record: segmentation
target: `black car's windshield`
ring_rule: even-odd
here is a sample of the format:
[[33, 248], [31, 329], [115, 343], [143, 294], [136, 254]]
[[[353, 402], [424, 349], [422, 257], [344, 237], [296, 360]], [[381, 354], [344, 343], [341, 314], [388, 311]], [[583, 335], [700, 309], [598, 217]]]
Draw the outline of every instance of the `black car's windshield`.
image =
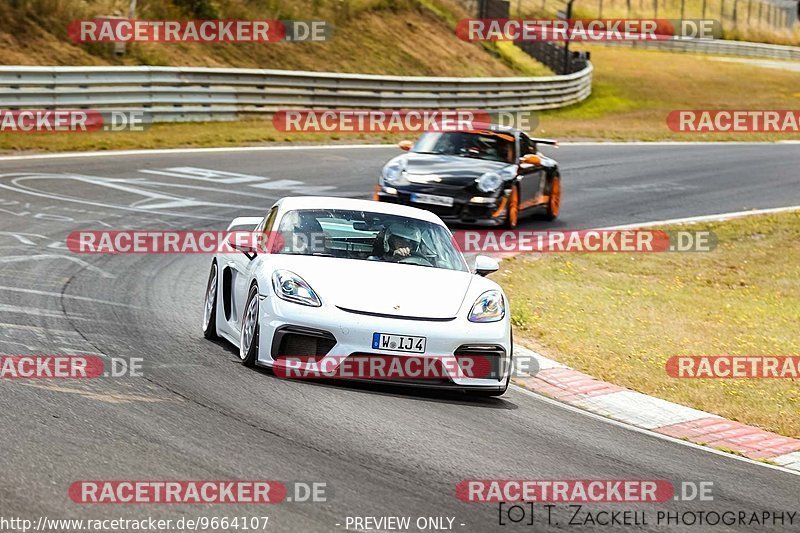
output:
[[278, 228], [280, 239], [279, 246], [272, 252], [281, 254], [314, 255], [351, 259], [389, 262], [462, 271], [468, 270], [462, 256], [453, 243], [452, 236], [445, 227], [431, 222], [395, 215], [353, 210], [328, 209], [290, 210], [283, 217]]
[[488, 131], [460, 132], [427, 132], [416, 143], [412, 151], [416, 153], [420, 153], [450, 155], [475, 158], [508, 163], [514, 162], [514, 136], [508, 133], [496, 132]]

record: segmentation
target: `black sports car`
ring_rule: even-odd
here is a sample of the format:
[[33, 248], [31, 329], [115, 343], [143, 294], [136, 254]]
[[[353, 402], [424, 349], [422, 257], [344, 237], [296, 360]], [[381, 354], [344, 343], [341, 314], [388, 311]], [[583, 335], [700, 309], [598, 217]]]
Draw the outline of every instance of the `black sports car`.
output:
[[538, 152], [537, 144], [558, 145], [552, 140], [531, 138], [519, 129], [493, 127], [489, 129], [424, 133], [414, 145], [409, 141], [400, 142], [400, 147], [408, 152], [392, 159], [384, 167], [375, 192], [375, 200], [410, 205], [430, 210], [447, 222], [515, 228], [521, 216], [537, 211], [550, 221], [558, 216], [560, 205], [560, 175], [557, 162]]

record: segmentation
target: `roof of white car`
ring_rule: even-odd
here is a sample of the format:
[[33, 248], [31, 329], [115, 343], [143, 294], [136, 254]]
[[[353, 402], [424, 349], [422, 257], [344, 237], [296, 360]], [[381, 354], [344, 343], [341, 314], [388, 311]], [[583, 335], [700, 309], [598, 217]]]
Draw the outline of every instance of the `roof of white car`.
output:
[[376, 201], [334, 197], [296, 196], [298, 197], [284, 197], [279, 202], [282, 208], [286, 210], [293, 209], [337, 209], [367, 211], [371, 212], [395, 215], [424, 220], [444, 225], [440, 218], [428, 211], [408, 206]]

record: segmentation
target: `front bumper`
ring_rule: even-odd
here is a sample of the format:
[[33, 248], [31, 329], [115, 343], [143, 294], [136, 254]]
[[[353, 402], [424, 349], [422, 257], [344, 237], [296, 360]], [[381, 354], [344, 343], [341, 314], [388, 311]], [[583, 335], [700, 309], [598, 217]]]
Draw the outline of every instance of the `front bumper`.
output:
[[[394, 187], [397, 193], [391, 194], [382, 189], [377, 192], [378, 201], [410, 206], [426, 210], [438, 215], [445, 223], [476, 225], [493, 227], [503, 225], [506, 220], [506, 207], [510, 190], [502, 191], [497, 197], [481, 196], [475, 193], [461, 193], [455, 194], [451, 191], [440, 191], [435, 189], [415, 190]], [[411, 201], [411, 194], [420, 193], [453, 197], [454, 201], [453, 206], [441, 206], [415, 202]], [[476, 196], [490, 198], [490, 203], [474, 203], [469, 200]]]
[[[279, 338], [288, 325], [330, 334], [336, 343], [325, 354], [319, 353], [316, 360], [323, 367], [336, 367], [348, 356], [356, 355], [361, 356], [375, 355], [397, 357], [435, 357], [443, 363], [447, 379], [441, 380], [427, 379], [410, 379], [396, 380], [379, 378], [375, 382], [442, 388], [497, 390], [505, 388], [511, 369], [511, 331], [508, 317], [501, 321], [492, 323], [470, 323], [465, 316], [446, 321], [435, 321], [399, 318], [388, 318], [345, 311], [333, 305], [324, 303], [322, 307], [314, 308], [286, 302], [274, 296], [262, 297], [260, 324], [260, 347], [258, 364], [271, 367], [275, 360], [286, 354], [274, 353], [279, 342], [273, 342], [277, 330]], [[447, 369], [458, 368], [457, 354], [463, 354], [464, 345], [484, 347], [494, 346], [502, 351], [501, 374], [486, 379], [466, 376], [461, 372], [451, 373]], [[427, 337], [425, 354], [413, 354], [389, 350], [377, 350], [372, 348], [373, 335], [377, 332], [397, 335], [420, 336]], [[312, 352], [306, 356], [316, 356]]]

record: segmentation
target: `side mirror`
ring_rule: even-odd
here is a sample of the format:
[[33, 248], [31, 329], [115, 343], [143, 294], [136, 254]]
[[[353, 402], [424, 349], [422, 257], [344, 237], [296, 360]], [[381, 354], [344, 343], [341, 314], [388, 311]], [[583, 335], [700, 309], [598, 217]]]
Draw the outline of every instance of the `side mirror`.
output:
[[490, 274], [499, 270], [499, 263], [494, 259], [490, 257], [482, 255], [478, 255], [475, 259], [474, 270], [477, 275], [484, 276]]
[[414, 143], [411, 141], [407, 140], [403, 140], [398, 143], [399, 148], [404, 151], [408, 151], [412, 148]]
[[234, 232], [229, 233], [226, 239], [228, 246], [241, 252], [251, 260], [255, 258], [257, 255], [258, 250], [254, 239], [255, 235], [251, 232], [238, 232], [234, 231]]
[[538, 155], [534, 154], [526, 154], [520, 158], [520, 164], [538, 165], [541, 163], [541, 159]]

